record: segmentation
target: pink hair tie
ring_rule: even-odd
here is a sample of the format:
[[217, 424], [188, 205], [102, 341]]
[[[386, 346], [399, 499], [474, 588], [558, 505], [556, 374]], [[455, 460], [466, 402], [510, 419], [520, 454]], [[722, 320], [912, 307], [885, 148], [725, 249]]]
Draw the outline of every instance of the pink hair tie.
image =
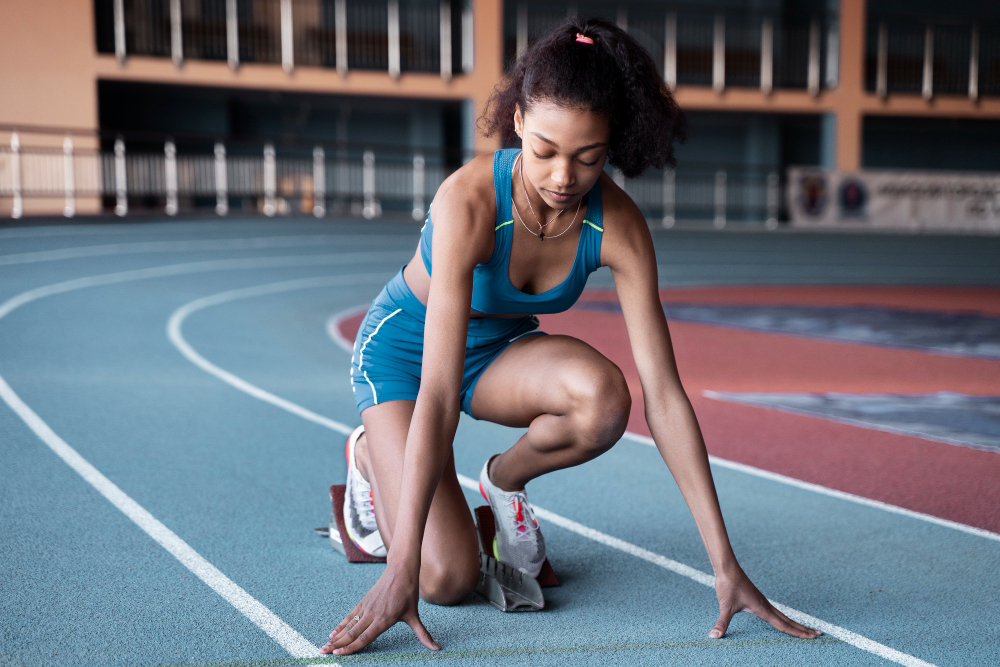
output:
[[593, 44], [593, 39], [584, 35], [580, 33], [576, 33], [576, 41], [582, 43], [589, 44]]

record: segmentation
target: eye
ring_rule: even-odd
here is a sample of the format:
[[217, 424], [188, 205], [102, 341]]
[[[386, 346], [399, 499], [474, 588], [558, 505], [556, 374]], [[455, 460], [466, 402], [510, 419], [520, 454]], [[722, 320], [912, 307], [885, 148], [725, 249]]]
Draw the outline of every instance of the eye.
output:
[[595, 160], [591, 162], [586, 162], [582, 160], [579, 162], [585, 166], [591, 167], [589, 166], [595, 166], [599, 160]]
[[541, 155], [536, 152], [534, 150], [532, 151], [535, 157], [539, 159], [548, 159], [552, 157], [551, 155]]

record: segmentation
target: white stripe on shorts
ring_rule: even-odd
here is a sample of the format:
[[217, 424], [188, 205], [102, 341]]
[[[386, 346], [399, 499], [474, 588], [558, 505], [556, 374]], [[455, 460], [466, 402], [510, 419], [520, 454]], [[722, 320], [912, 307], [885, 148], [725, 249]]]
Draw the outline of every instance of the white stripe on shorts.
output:
[[371, 388], [373, 394], [374, 404], [378, 404], [377, 394], [374, 385], [367, 375], [367, 372], [362, 369], [365, 349], [370, 341], [378, 332], [383, 324], [389, 319], [401, 312], [402, 308], [398, 308], [382, 319], [371, 333], [366, 338], [359, 352], [359, 357], [358, 370], [362, 370], [363, 377], [368, 383]]

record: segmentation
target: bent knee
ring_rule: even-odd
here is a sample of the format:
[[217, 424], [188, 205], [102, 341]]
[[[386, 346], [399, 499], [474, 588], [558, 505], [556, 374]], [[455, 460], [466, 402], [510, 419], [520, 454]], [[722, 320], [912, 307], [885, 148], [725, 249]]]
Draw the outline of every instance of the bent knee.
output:
[[431, 604], [446, 606], [454, 605], [460, 603], [474, 591], [478, 580], [479, 573], [478, 562], [460, 563], [450, 563], [444, 566], [436, 564], [424, 564], [421, 568], [419, 589], [421, 598]]
[[606, 367], [597, 372], [591, 372], [580, 378], [573, 389], [574, 399], [574, 421], [578, 427], [577, 445], [595, 456], [607, 451], [621, 438], [626, 429], [631, 408], [631, 396], [623, 374], [619, 368], [609, 361]]

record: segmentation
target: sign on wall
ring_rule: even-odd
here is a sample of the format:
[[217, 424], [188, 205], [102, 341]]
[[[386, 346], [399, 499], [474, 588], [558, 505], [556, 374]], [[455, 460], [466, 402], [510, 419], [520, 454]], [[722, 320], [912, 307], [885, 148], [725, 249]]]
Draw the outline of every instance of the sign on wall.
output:
[[813, 168], [792, 167], [788, 171], [787, 203], [792, 224], [799, 227], [815, 227], [828, 226], [890, 228], [916, 231], [921, 230], [988, 231], [1000, 233], [1000, 174], [889, 170], [865, 170], [853, 172], [836, 172]]

